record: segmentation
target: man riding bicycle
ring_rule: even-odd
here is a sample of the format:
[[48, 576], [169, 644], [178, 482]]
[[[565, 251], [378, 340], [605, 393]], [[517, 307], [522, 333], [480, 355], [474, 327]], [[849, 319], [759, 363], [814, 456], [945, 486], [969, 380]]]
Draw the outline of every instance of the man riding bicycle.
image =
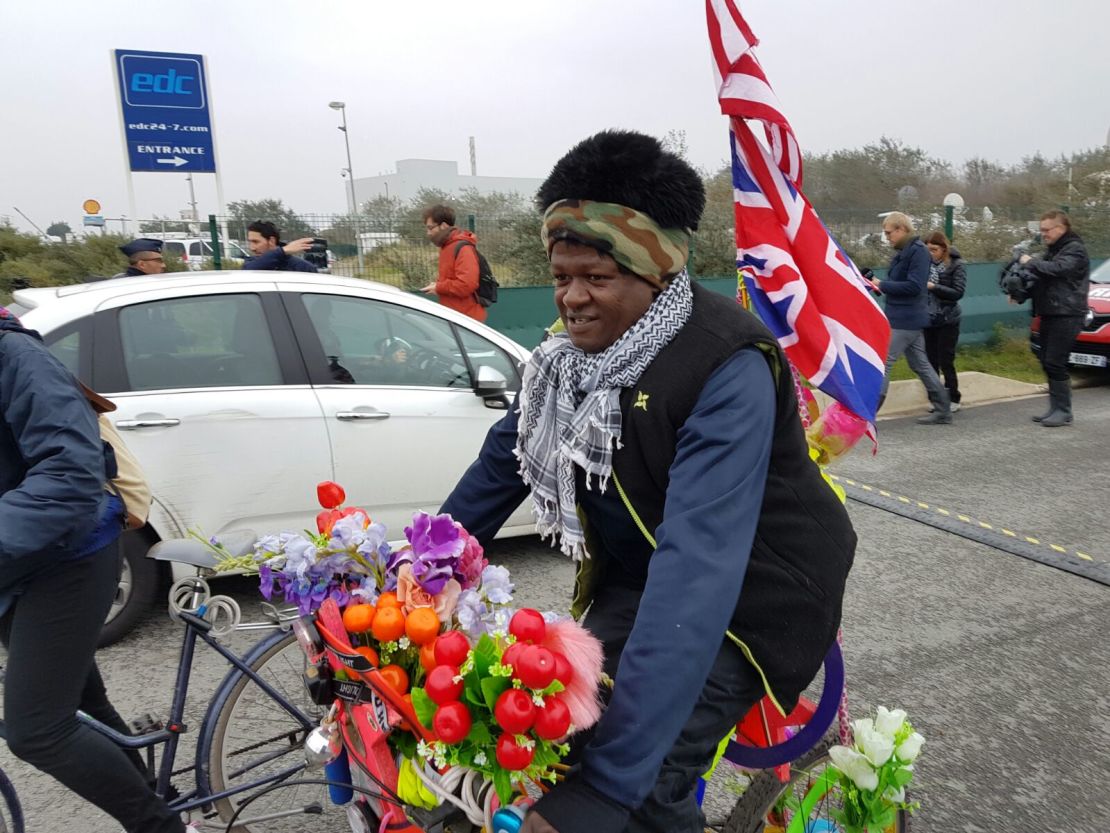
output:
[[696, 780], [709, 766], [719, 741], [765, 693], [787, 711], [817, 672], [840, 624], [842, 594], [857, 542], [847, 512], [810, 458], [787, 361], [771, 333], [743, 308], [692, 283], [686, 270], [691, 238], [706, 201], [699, 175], [650, 136], [609, 130], [585, 140], [559, 161], [537, 194], [544, 215], [541, 235], [552, 269], [555, 302], [564, 330], [538, 346], [526, 368], [518, 405], [490, 430], [480, 454], [442, 507], [482, 540], [492, 537], [522, 499], [530, 498], [540, 533], [552, 535], [579, 564], [572, 610], [605, 645], [606, 671], [615, 681], [606, 712], [590, 736], [576, 744], [577, 765], [569, 778], [543, 797], [525, 819], [523, 833], [607, 833], [621, 830], [702, 833], [704, 820], [695, 798]]

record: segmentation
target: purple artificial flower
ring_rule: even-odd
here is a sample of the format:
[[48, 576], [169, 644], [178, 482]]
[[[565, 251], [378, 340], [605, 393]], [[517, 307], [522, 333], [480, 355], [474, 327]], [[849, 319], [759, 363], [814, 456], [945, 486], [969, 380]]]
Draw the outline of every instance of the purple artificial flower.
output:
[[484, 568], [481, 577], [481, 590], [488, 600], [495, 604], [509, 604], [512, 600], [513, 585], [507, 568], [497, 565], [492, 565]]
[[458, 599], [455, 611], [455, 616], [461, 628], [471, 639], [476, 641], [479, 637], [488, 631], [484, 620], [489, 612], [479, 593], [471, 588], [462, 592]]
[[270, 602], [274, 589], [274, 573], [268, 562], [262, 562], [259, 566], [259, 572], [260, 592], [264, 599]]
[[[449, 514], [432, 516], [422, 512], [413, 516], [413, 526], [405, 528], [405, 535], [410, 543], [411, 549], [404, 560], [411, 562], [413, 577], [422, 588], [431, 595], [438, 595], [454, 574], [465, 545], [459, 529]], [[397, 568], [403, 559], [397, 558]]]

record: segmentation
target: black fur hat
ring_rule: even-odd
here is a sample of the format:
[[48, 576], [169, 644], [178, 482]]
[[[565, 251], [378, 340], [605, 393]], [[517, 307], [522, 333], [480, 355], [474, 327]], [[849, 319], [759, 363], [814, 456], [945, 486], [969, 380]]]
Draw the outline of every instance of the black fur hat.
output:
[[678, 156], [665, 150], [656, 138], [640, 133], [621, 130], [605, 130], [580, 142], [558, 161], [537, 192], [536, 201], [541, 211], [560, 199], [582, 199], [624, 205], [648, 215], [662, 228], [687, 228], [696, 230], [705, 205], [705, 192], [701, 178], [693, 168]]

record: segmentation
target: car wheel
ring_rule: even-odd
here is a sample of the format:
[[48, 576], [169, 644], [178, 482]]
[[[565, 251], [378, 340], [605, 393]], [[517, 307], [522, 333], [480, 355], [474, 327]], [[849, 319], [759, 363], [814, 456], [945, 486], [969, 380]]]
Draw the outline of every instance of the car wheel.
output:
[[157, 562], [146, 557], [147, 552], [154, 542], [153, 538], [140, 531], [128, 531], [121, 537], [122, 552], [120, 577], [116, 593], [100, 636], [99, 647], [104, 647], [118, 641], [129, 632], [148, 611], [156, 599], [159, 585], [159, 570]]

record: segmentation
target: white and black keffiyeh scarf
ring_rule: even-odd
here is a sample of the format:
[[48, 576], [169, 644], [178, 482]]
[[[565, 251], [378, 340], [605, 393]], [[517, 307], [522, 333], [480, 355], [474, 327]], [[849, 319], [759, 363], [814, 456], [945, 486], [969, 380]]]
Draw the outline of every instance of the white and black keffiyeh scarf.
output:
[[520, 462], [520, 475], [531, 490], [536, 527], [541, 536], [557, 535], [562, 551], [577, 561], [587, 555], [584, 536], [576, 511], [575, 464], [585, 470], [587, 487], [595, 475], [603, 492], [611, 475], [613, 450], [620, 447], [621, 423], [620, 390], [633, 386], [657, 355], [674, 338], [692, 313], [692, 291], [687, 273], [683, 269], [655, 299], [647, 312], [608, 349], [591, 355], [575, 347], [566, 333], [557, 334], [537, 347], [524, 371], [516, 454]]

